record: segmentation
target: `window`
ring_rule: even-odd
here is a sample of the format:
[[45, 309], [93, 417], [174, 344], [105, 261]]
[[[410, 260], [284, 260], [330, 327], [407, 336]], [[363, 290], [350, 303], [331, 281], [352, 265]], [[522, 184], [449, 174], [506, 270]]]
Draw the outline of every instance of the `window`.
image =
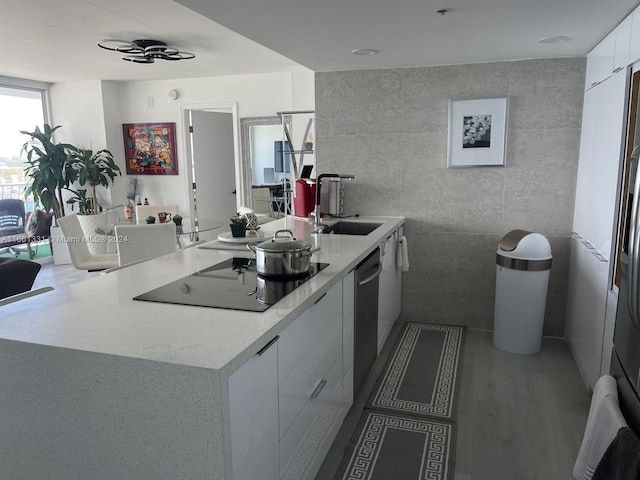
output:
[[[33, 131], [36, 126], [42, 127], [45, 122], [45, 88], [40, 88], [0, 85], [0, 198], [23, 198], [27, 180], [24, 173], [24, 158], [22, 154], [22, 146], [28, 138], [19, 131]], [[31, 211], [33, 207], [32, 201], [27, 199], [27, 211]]]

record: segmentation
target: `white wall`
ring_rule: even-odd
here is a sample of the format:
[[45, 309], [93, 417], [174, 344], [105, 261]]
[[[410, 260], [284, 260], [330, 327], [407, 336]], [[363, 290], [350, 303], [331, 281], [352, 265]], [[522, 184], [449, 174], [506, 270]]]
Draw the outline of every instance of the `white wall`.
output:
[[[175, 122], [177, 129], [177, 147], [179, 167], [179, 176], [137, 176], [140, 186], [140, 195], [153, 203], [178, 203], [181, 210], [187, 211], [188, 193], [185, 173], [186, 133], [181, 114], [181, 107], [195, 107], [233, 102], [238, 104], [238, 117], [272, 116], [278, 111], [296, 109], [314, 109], [314, 73], [306, 68], [300, 67], [287, 72], [236, 76], [129, 82], [93, 81], [55, 84], [51, 90], [54, 125], [63, 125], [64, 136], [58, 139], [80, 146], [108, 148], [123, 171], [123, 176], [117, 178], [111, 190], [108, 205], [120, 204], [126, 197], [130, 176], [125, 174], [122, 128], [122, 123]], [[175, 101], [169, 100], [167, 93], [172, 89], [178, 90], [179, 96]]]
[[[51, 109], [51, 118], [52, 126], [62, 126], [55, 134], [55, 142], [69, 143], [80, 148], [90, 149], [95, 152], [108, 147], [105, 132], [105, 121], [101, 82], [96, 80], [62, 83], [55, 84], [50, 87], [49, 94]], [[96, 191], [99, 203], [104, 206], [112, 205], [109, 193], [99, 187]], [[71, 207], [65, 204], [64, 209], [67, 214], [71, 212]], [[69, 195], [63, 195], [65, 202]]]

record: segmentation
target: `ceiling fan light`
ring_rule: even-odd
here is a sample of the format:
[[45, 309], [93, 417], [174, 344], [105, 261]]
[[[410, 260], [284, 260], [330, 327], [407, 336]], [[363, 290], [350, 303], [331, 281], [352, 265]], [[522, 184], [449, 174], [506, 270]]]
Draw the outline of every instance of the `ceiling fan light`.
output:
[[123, 53], [139, 50], [140, 51], [139, 47], [130, 42], [122, 40], [116, 39], [103, 39], [105, 40], [100, 40], [97, 44], [99, 47], [105, 49], [105, 50], [116, 51]]
[[140, 63], [145, 64], [154, 63], [154, 58], [150, 56], [138, 55], [129, 55], [127, 56], [121, 57], [122, 59], [123, 60], [135, 63]]
[[106, 39], [98, 42], [98, 46], [104, 49], [118, 52], [128, 54], [121, 58], [126, 61], [137, 63], [154, 63], [154, 59], [171, 60], [171, 61], [189, 59], [195, 58], [195, 54], [188, 52], [181, 52], [177, 49], [169, 46], [164, 42], [158, 40], [146, 39], [137, 39], [131, 42], [115, 39]]

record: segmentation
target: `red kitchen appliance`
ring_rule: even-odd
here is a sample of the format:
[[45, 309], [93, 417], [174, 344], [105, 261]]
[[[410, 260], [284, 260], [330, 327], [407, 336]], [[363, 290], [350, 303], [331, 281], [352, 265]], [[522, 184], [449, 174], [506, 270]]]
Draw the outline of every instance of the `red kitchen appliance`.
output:
[[315, 179], [301, 178], [295, 181], [294, 204], [294, 216], [307, 217], [313, 212], [315, 206], [316, 183]]

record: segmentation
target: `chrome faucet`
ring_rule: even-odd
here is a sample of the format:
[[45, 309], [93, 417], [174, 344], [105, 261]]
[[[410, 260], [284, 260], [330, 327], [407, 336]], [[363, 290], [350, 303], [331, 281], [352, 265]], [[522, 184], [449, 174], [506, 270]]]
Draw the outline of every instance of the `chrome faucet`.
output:
[[314, 233], [318, 233], [322, 231], [323, 224], [321, 224], [320, 206], [321, 200], [321, 182], [323, 178], [335, 178], [346, 179], [350, 181], [354, 179], [354, 175], [329, 173], [319, 174], [316, 181], [316, 196], [315, 201], [314, 220], [314, 224], [315, 228]]

